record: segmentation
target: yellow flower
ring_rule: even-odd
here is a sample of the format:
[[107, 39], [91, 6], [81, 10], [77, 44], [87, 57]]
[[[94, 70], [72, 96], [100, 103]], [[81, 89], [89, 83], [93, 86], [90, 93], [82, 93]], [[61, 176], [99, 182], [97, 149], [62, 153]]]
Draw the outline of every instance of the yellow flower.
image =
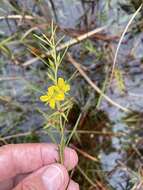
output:
[[49, 87], [47, 92], [46, 95], [41, 96], [40, 99], [42, 102], [46, 102], [49, 103], [50, 107], [54, 109], [55, 107], [55, 102], [56, 102], [54, 97], [54, 93], [55, 89], [54, 90], [55, 86], [50, 86], [52, 87]]
[[64, 100], [65, 98], [65, 93], [70, 90], [70, 85], [66, 84], [66, 83], [63, 78], [58, 78], [58, 82], [57, 85], [54, 85], [49, 87], [47, 92], [46, 95], [41, 96], [40, 99], [43, 102], [49, 103], [49, 106], [53, 109], [55, 108], [56, 102], [59, 102]]
[[69, 91], [70, 89], [70, 85], [65, 82], [63, 78], [58, 78], [58, 81], [57, 86], [61, 92], [65, 93]]

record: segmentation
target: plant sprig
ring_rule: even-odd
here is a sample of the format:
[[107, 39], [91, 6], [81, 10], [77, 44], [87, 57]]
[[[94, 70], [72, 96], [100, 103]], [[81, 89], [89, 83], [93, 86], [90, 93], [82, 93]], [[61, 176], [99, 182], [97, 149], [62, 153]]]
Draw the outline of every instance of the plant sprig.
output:
[[[64, 150], [66, 142], [65, 137], [65, 125], [67, 121], [68, 114], [72, 106], [72, 102], [70, 96], [69, 97], [70, 86], [67, 81], [62, 77], [64, 76], [59, 76], [59, 68], [67, 51], [67, 47], [65, 50], [62, 55], [60, 52], [57, 52], [57, 46], [61, 41], [63, 38], [57, 41], [56, 36], [56, 26], [55, 28], [52, 22], [51, 29], [51, 37], [49, 38], [44, 34], [42, 34], [42, 37], [35, 35], [35, 37], [39, 40], [40, 40], [41, 47], [45, 50], [50, 50], [51, 53], [49, 58], [48, 59], [48, 64], [46, 61], [46, 65], [48, 65], [48, 76], [51, 81], [51, 85], [47, 88], [47, 92], [43, 95], [41, 95], [40, 100], [50, 107], [52, 111], [52, 114], [47, 116], [46, 120], [47, 122], [46, 127], [45, 125], [44, 129], [55, 128], [60, 132], [61, 140], [60, 139], [59, 150], [60, 161], [63, 165], [64, 161]], [[43, 113], [45, 118], [46, 113]], [[45, 64], [45, 60], [43, 60], [44, 62]]]

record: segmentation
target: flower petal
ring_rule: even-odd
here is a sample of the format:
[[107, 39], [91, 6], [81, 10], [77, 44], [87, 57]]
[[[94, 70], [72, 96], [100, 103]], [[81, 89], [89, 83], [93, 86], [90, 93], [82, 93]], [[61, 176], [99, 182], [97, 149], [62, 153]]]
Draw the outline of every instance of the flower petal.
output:
[[40, 96], [40, 100], [43, 102], [45, 102], [49, 101], [49, 96], [47, 95], [42, 95], [44, 96]]
[[52, 98], [49, 102], [49, 106], [53, 109], [55, 108], [55, 100], [53, 99]]
[[51, 85], [48, 89], [48, 95], [53, 95], [55, 88], [54, 84], [52, 87]]
[[56, 90], [53, 92], [58, 93], [60, 92], [60, 88], [57, 86], [56, 85], [54, 90]]
[[58, 78], [58, 86], [61, 87], [59, 86], [63, 87], [61, 86], [65, 85], [65, 82], [63, 78]]
[[58, 78], [58, 85], [57, 85], [60, 90], [64, 92], [66, 92], [70, 90], [70, 85], [68, 83], [67, 85], [63, 78]]
[[57, 101], [61, 101], [65, 99], [65, 97], [64, 93], [61, 92], [59, 93], [55, 96], [55, 98]]
[[70, 90], [70, 85], [68, 84], [66, 84], [64, 90], [66, 92]]

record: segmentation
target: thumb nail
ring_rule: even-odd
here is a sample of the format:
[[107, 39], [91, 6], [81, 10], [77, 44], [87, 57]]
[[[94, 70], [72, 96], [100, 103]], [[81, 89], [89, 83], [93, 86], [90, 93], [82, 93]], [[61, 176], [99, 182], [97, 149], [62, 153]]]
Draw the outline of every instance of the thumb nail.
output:
[[65, 179], [64, 175], [66, 175], [63, 173], [67, 172], [65, 168], [59, 164], [52, 164], [54, 165], [50, 165], [43, 174], [42, 177], [43, 182], [45, 187], [45, 189], [52, 190], [56, 190], [60, 188], [61, 188], [64, 183], [64, 179]]

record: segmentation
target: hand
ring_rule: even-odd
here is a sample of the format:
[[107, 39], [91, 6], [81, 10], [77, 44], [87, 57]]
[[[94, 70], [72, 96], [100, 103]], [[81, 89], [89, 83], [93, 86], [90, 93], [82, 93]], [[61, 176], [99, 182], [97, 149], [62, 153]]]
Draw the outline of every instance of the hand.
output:
[[78, 159], [76, 152], [72, 149], [68, 148], [65, 148], [64, 155], [65, 160], [63, 165], [57, 163], [59, 159], [58, 154], [58, 149], [57, 145], [51, 144], [38, 143], [36, 144], [28, 144], [6, 145], [0, 148], [0, 190], [65, 190], [67, 187], [67, 190], [79, 190], [78, 184], [73, 181], [69, 179], [69, 176], [67, 170], [71, 170], [77, 165]]

